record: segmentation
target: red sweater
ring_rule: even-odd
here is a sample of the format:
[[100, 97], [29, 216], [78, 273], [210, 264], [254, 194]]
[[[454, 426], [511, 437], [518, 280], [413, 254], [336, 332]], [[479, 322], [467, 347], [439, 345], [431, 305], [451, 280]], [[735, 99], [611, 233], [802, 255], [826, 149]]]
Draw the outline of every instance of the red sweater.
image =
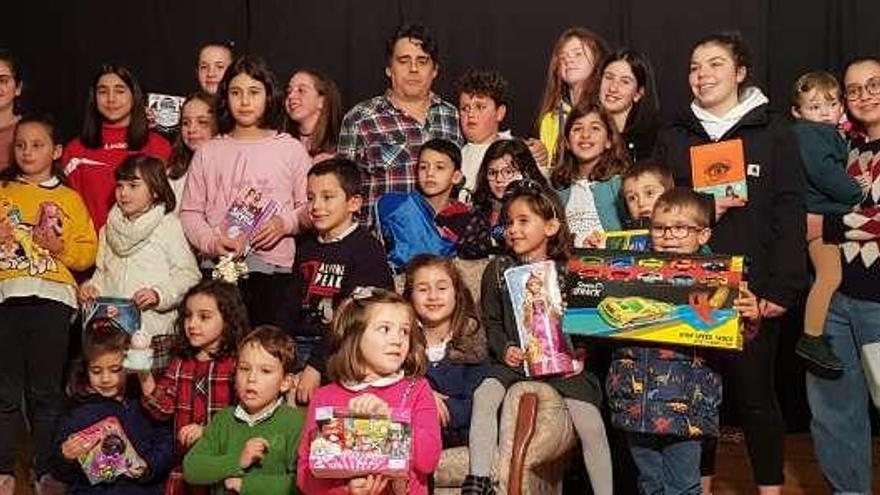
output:
[[87, 148], [78, 138], [72, 141], [65, 147], [62, 157], [62, 162], [71, 187], [81, 195], [92, 218], [96, 230], [100, 230], [106, 222], [107, 215], [114, 202], [115, 178], [115, 169], [129, 156], [135, 154], [145, 154], [167, 160], [171, 151], [169, 143], [157, 133], [150, 132], [147, 142], [141, 150], [129, 150], [126, 141], [128, 127], [113, 127], [103, 126], [102, 131], [103, 146], [99, 148]]

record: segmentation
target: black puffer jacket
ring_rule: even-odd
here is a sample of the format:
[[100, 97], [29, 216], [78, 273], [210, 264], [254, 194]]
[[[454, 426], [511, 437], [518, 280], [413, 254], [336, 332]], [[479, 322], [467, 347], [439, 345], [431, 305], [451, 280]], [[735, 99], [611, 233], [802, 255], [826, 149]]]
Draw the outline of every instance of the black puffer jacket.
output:
[[[787, 308], [792, 306], [800, 293], [806, 287], [805, 192], [804, 167], [793, 135], [785, 119], [771, 115], [765, 103], [749, 112], [719, 140], [739, 138], [743, 140], [747, 173], [748, 203], [745, 207], [729, 209], [712, 229], [712, 237], [709, 244], [713, 253], [746, 254], [749, 270], [750, 287], [759, 298], [765, 298]], [[692, 187], [690, 147], [713, 142], [692, 111], [688, 110], [658, 137], [654, 158], [672, 169], [676, 185]]]

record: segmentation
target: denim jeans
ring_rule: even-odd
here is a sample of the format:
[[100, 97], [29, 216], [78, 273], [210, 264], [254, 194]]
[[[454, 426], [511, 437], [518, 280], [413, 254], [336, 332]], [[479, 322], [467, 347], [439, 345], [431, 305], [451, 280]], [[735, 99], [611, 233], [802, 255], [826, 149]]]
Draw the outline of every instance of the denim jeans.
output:
[[869, 397], [863, 370], [860, 360], [860, 349], [862, 345], [880, 341], [880, 303], [851, 298], [838, 292], [833, 297], [825, 324], [824, 332], [836, 354], [844, 362], [844, 370], [841, 376], [836, 378], [824, 378], [808, 373], [806, 377], [807, 395], [812, 414], [811, 429], [815, 452], [824, 474], [835, 493], [857, 493], [866, 494], [871, 492], [871, 430], [869, 416]]
[[701, 440], [694, 440], [678, 437], [627, 433], [627, 440], [633, 460], [638, 470], [638, 479], [639, 493], [645, 495], [697, 495], [701, 494], [700, 473]]
[[296, 349], [295, 364], [294, 368], [295, 372], [301, 372], [306, 366], [308, 361], [316, 347], [322, 343], [323, 337], [319, 336], [295, 336], [294, 340], [296, 344]]

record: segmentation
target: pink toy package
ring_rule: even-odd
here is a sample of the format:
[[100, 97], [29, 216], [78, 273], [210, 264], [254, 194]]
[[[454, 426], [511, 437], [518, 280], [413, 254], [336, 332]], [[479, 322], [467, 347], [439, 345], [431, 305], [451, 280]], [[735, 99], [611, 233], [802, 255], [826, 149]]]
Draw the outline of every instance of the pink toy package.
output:
[[351, 415], [346, 408], [320, 407], [315, 410], [315, 416], [318, 426], [317, 434], [310, 444], [309, 466], [312, 473], [316, 478], [348, 478], [370, 474], [379, 474], [396, 478], [407, 478], [410, 466], [411, 444], [411, 420], [409, 411], [392, 411], [391, 416], [380, 416], [364, 417]]
[[258, 229], [278, 211], [278, 205], [273, 199], [266, 202], [262, 201], [262, 195], [256, 188], [248, 188], [242, 195], [233, 201], [227, 211], [224, 226], [226, 236], [233, 239], [243, 235], [248, 241]]
[[112, 416], [103, 419], [75, 434], [91, 442], [96, 442], [94, 447], [88, 452], [79, 458], [79, 462], [90, 483], [94, 485], [103, 482], [111, 482], [120, 476], [134, 469], [146, 467], [146, 463], [136, 451], [123, 429], [117, 418]]

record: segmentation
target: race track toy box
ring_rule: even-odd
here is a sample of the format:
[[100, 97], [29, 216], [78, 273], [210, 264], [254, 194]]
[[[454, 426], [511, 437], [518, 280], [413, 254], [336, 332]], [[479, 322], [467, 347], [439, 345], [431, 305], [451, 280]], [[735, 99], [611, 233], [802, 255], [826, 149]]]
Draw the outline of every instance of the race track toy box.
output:
[[563, 327], [566, 333], [585, 336], [646, 341], [659, 343], [741, 350], [742, 340], [739, 315], [733, 308], [743, 278], [743, 258], [739, 256], [715, 255], [684, 255], [667, 253], [596, 250], [578, 250], [570, 260], [567, 288], [567, 308], [563, 318]]

